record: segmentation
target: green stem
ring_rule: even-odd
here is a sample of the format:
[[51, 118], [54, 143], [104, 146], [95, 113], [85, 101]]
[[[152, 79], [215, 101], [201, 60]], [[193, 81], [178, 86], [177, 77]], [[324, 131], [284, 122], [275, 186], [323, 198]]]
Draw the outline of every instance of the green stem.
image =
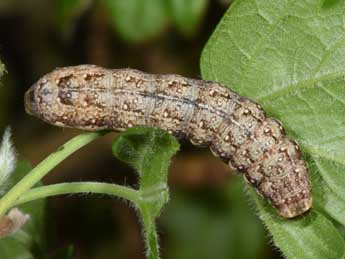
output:
[[14, 205], [16, 206], [27, 202], [35, 200], [52, 196], [59, 195], [75, 193], [85, 193], [104, 194], [117, 196], [128, 200], [137, 205], [139, 202], [140, 196], [136, 190], [126, 187], [115, 184], [104, 183], [94, 182], [74, 182], [70, 183], [65, 183], [55, 184], [39, 187], [34, 188], [29, 190], [16, 201]]
[[62, 161], [67, 157], [77, 150], [104, 134], [99, 132], [93, 132], [91, 133], [84, 133], [77, 136], [72, 139], [59, 148], [58, 150], [51, 154], [33, 169], [22, 179], [8, 192], [4, 195], [0, 201], [0, 216], [6, 213], [7, 210], [13, 206], [13, 205], [22, 194], [28, 190], [38, 182], [50, 171]]
[[143, 222], [144, 227], [147, 250], [146, 253], [146, 257], [149, 259], [158, 259], [160, 258], [159, 253], [159, 246], [157, 233], [155, 225], [155, 218], [153, 218], [150, 212], [150, 209], [145, 205], [140, 205], [139, 207]]

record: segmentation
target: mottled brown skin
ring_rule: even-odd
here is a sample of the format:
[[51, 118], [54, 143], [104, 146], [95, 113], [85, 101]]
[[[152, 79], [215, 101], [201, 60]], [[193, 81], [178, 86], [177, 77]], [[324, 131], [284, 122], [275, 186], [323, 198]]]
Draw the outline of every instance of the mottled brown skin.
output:
[[46, 75], [30, 88], [25, 95], [25, 104], [27, 112], [53, 125], [91, 131], [107, 129], [122, 131], [130, 127], [142, 125], [161, 128], [176, 136], [188, 138], [193, 144], [208, 146], [214, 154], [229, 164], [231, 168], [243, 172], [246, 180], [252, 185], [278, 209], [280, 215], [286, 218], [291, 218], [302, 214], [312, 207], [311, 189], [306, 162], [302, 160], [299, 147], [296, 143], [285, 136], [283, 128], [279, 122], [267, 117], [258, 104], [230, 90], [220, 83], [186, 78], [178, 75], [153, 75], [131, 69], [107, 69], [91, 65], [80, 66], [59, 68]]

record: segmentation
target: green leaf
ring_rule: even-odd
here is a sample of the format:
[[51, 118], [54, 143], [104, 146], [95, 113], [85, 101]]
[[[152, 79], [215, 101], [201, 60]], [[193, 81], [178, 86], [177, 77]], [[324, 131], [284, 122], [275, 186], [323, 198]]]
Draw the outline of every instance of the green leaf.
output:
[[[345, 223], [344, 205], [345, 199], [345, 124], [345, 28], [343, 24], [345, 16], [345, 1], [333, 1], [325, 6], [325, 2], [317, 0], [306, 1], [242, 0], [235, 2], [227, 12], [218, 26], [204, 49], [201, 60], [201, 71], [204, 79], [220, 81], [242, 94], [249, 97], [263, 105], [268, 114], [282, 121], [289, 136], [296, 139], [301, 145], [308, 162], [313, 180], [313, 193], [314, 207], [343, 224]], [[320, 238], [329, 252], [317, 250], [312, 258], [340, 258], [344, 253], [343, 241], [339, 235], [331, 235], [335, 230], [334, 226], [321, 215], [313, 212], [301, 221], [309, 221], [308, 230], [311, 236], [300, 235], [304, 227], [303, 223], [292, 225], [289, 220], [279, 221], [273, 212], [265, 211], [263, 206], [259, 206], [260, 215], [271, 215], [262, 217], [270, 230], [277, 224], [286, 226], [286, 230], [299, 237], [299, 243], [294, 243], [295, 249], [305, 254], [303, 258], [310, 258], [308, 252], [316, 247]], [[286, 238], [287, 242], [277, 242], [276, 232], [273, 232], [273, 238], [288, 258], [299, 258], [289, 251], [292, 243]], [[336, 248], [331, 244], [337, 244], [337, 251], [330, 250]], [[285, 234], [278, 233], [283, 239]]]
[[[27, 258], [38, 258], [34, 255], [37, 253], [42, 253], [45, 246], [44, 229], [44, 216], [45, 200], [41, 199], [30, 203], [24, 204], [17, 207], [24, 213], [30, 215], [30, 219], [20, 230], [15, 233], [4, 238], [0, 238], [0, 259]], [[18, 161], [17, 167], [15, 171], [11, 177], [11, 182], [8, 187], [10, 188], [13, 185], [20, 179], [28, 172], [30, 171], [31, 167], [26, 161]]]
[[258, 206], [260, 213], [260, 217], [265, 223], [268, 229], [273, 236], [274, 243], [283, 250], [284, 255], [288, 258], [314, 258], [344, 258], [345, 245], [343, 239], [340, 234], [330, 221], [316, 211], [312, 211], [306, 216], [299, 219], [286, 220], [280, 217], [274, 212], [272, 207], [256, 195], [252, 189], [252, 192]]
[[310, 175], [313, 187], [313, 205], [315, 209], [325, 214], [327, 214], [345, 227], [345, 219], [344, 214], [345, 208], [345, 204], [342, 198], [338, 196], [339, 195], [333, 192], [318, 172], [316, 164], [310, 159], [307, 160], [312, 161], [309, 163]]
[[168, 21], [167, 16], [166, 2], [159, 0], [148, 0], [144, 1], [140, 0], [103, 0], [102, 2], [109, 13], [112, 24], [118, 33], [126, 40], [132, 42], [141, 42], [158, 34], [166, 25]]
[[169, 0], [168, 2], [171, 15], [173, 21], [178, 29], [187, 36], [192, 35], [195, 31], [206, 9], [208, 1], [206, 0], [191, 0], [187, 1], [183, 0]]
[[157, 235], [155, 227], [155, 220], [159, 215], [164, 205], [168, 202], [169, 196], [167, 181], [168, 168], [171, 157], [179, 150], [179, 144], [175, 138], [162, 130], [143, 127], [137, 127], [129, 129], [118, 137], [113, 144], [113, 154], [119, 159], [129, 164], [136, 169], [139, 175], [140, 187], [139, 186], [140, 201], [137, 205], [142, 217], [145, 230], [145, 235], [147, 246], [147, 254], [148, 258], [159, 258], [159, 248], [157, 239]]
[[341, 0], [323, 0], [322, 8], [323, 6], [323, 8], [327, 8], [331, 7], [339, 1]]

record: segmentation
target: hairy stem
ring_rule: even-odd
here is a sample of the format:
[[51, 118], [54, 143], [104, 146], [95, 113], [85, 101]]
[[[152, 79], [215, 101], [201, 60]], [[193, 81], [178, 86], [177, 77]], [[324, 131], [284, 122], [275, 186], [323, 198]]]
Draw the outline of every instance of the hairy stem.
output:
[[157, 233], [155, 225], [155, 217], [152, 216], [150, 211], [145, 204], [139, 207], [140, 213], [142, 217], [143, 225], [144, 229], [146, 246], [147, 246], [146, 257], [149, 259], [158, 259], [160, 258], [159, 253], [159, 246]]
[[20, 204], [35, 200], [52, 196], [67, 194], [78, 193], [103, 194], [116, 196], [130, 201], [135, 204], [139, 204], [140, 196], [137, 190], [115, 184], [104, 183], [94, 182], [74, 182], [72, 183], [65, 183], [55, 184], [39, 187], [34, 188], [28, 191], [16, 201], [14, 205], [20, 205]]
[[91, 133], [84, 133], [77, 136], [72, 139], [63, 145], [59, 148], [55, 152], [51, 154], [33, 169], [22, 179], [8, 192], [4, 195], [0, 201], [0, 216], [6, 213], [6, 211], [14, 205], [19, 197], [25, 192], [27, 191], [38, 182], [50, 171], [66, 158], [77, 150], [104, 134], [100, 132], [93, 132]]

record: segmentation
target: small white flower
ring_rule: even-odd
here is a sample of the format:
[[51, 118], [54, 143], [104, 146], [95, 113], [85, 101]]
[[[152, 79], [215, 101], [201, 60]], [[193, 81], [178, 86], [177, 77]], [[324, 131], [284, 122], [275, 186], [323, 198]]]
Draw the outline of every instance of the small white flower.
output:
[[5, 130], [0, 148], [0, 194], [6, 183], [6, 182], [9, 178], [11, 174], [14, 170], [16, 165], [16, 154], [13, 145], [11, 141], [11, 132], [9, 127]]

